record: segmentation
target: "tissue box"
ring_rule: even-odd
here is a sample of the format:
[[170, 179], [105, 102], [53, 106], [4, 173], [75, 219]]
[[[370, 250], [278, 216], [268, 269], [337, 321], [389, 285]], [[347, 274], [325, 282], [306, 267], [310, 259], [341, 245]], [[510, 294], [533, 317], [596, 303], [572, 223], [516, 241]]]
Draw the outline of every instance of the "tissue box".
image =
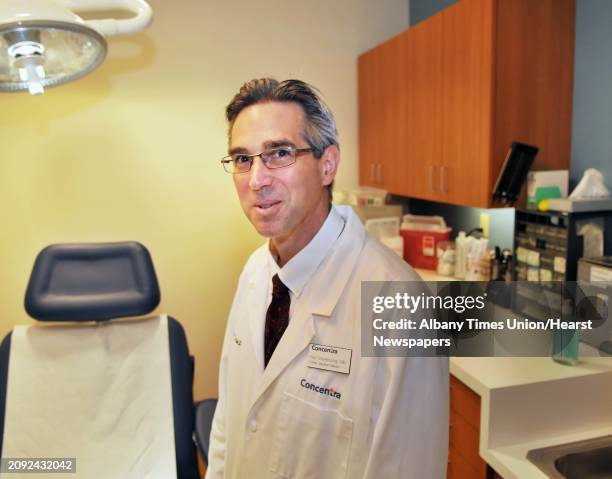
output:
[[547, 171], [529, 171], [527, 179], [527, 208], [536, 209], [539, 203], [543, 200], [549, 198], [564, 198], [568, 196], [569, 170], [549, 170]]

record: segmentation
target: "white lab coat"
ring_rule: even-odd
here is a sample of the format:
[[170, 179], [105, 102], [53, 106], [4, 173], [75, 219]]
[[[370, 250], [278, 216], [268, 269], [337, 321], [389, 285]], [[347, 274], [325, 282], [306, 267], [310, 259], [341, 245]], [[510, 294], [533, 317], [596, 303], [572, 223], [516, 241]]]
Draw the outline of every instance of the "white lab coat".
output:
[[[446, 475], [448, 444], [448, 358], [361, 358], [360, 308], [361, 280], [418, 280], [416, 273], [389, 250], [366, 234], [359, 220], [349, 208], [337, 208], [347, 223], [331, 253], [319, 267], [303, 291], [308, 300], [300, 302], [293, 311], [289, 325], [268, 366], [264, 369], [255, 345], [262, 345], [257, 339], [261, 334], [250, 319], [249, 311], [265, 309], [268, 298], [268, 277], [265, 270], [267, 246], [262, 247], [251, 256], [242, 273], [232, 307], [226, 331], [220, 367], [219, 401], [213, 422], [207, 479], [278, 478], [443, 479]], [[346, 374], [307, 367], [309, 343], [352, 349], [350, 373]], [[336, 391], [341, 395], [340, 399], [303, 387], [307, 383]]]

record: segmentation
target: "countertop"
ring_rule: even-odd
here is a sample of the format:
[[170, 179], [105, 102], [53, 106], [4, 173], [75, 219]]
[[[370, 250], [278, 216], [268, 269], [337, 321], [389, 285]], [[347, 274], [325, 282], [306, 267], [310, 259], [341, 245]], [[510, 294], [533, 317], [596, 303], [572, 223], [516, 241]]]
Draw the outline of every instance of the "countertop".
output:
[[612, 434], [612, 358], [586, 357], [576, 366], [566, 366], [556, 363], [549, 358], [484, 358], [467, 357], [450, 359], [450, 372], [473, 390], [481, 397], [480, 437], [479, 452], [482, 458], [505, 479], [547, 479], [546, 475], [525, 458], [529, 450]]

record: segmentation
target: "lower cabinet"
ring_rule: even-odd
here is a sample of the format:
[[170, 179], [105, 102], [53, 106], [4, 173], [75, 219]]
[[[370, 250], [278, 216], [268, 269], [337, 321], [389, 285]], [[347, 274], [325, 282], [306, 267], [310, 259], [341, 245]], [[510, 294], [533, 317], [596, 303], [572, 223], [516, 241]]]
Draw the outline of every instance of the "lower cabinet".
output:
[[455, 377], [451, 375], [450, 384], [450, 413], [449, 436], [449, 453], [447, 475], [447, 479], [503, 479], [479, 456], [480, 416], [480, 398], [476, 393]]

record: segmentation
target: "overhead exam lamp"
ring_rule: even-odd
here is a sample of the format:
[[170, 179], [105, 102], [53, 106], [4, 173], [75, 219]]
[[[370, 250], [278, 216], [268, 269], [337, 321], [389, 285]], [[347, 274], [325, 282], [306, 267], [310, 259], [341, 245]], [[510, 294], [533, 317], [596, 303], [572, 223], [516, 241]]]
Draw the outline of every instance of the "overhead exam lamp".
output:
[[[105, 37], [134, 33], [143, 30], [151, 23], [152, 10], [145, 0], [0, 0], [0, 92], [28, 91], [33, 95], [42, 94], [45, 88], [73, 81], [93, 71], [105, 59], [107, 48]], [[92, 20], [84, 20], [72, 11], [82, 11], [127, 10], [134, 13], [134, 17], [123, 19], [108, 18]]]

